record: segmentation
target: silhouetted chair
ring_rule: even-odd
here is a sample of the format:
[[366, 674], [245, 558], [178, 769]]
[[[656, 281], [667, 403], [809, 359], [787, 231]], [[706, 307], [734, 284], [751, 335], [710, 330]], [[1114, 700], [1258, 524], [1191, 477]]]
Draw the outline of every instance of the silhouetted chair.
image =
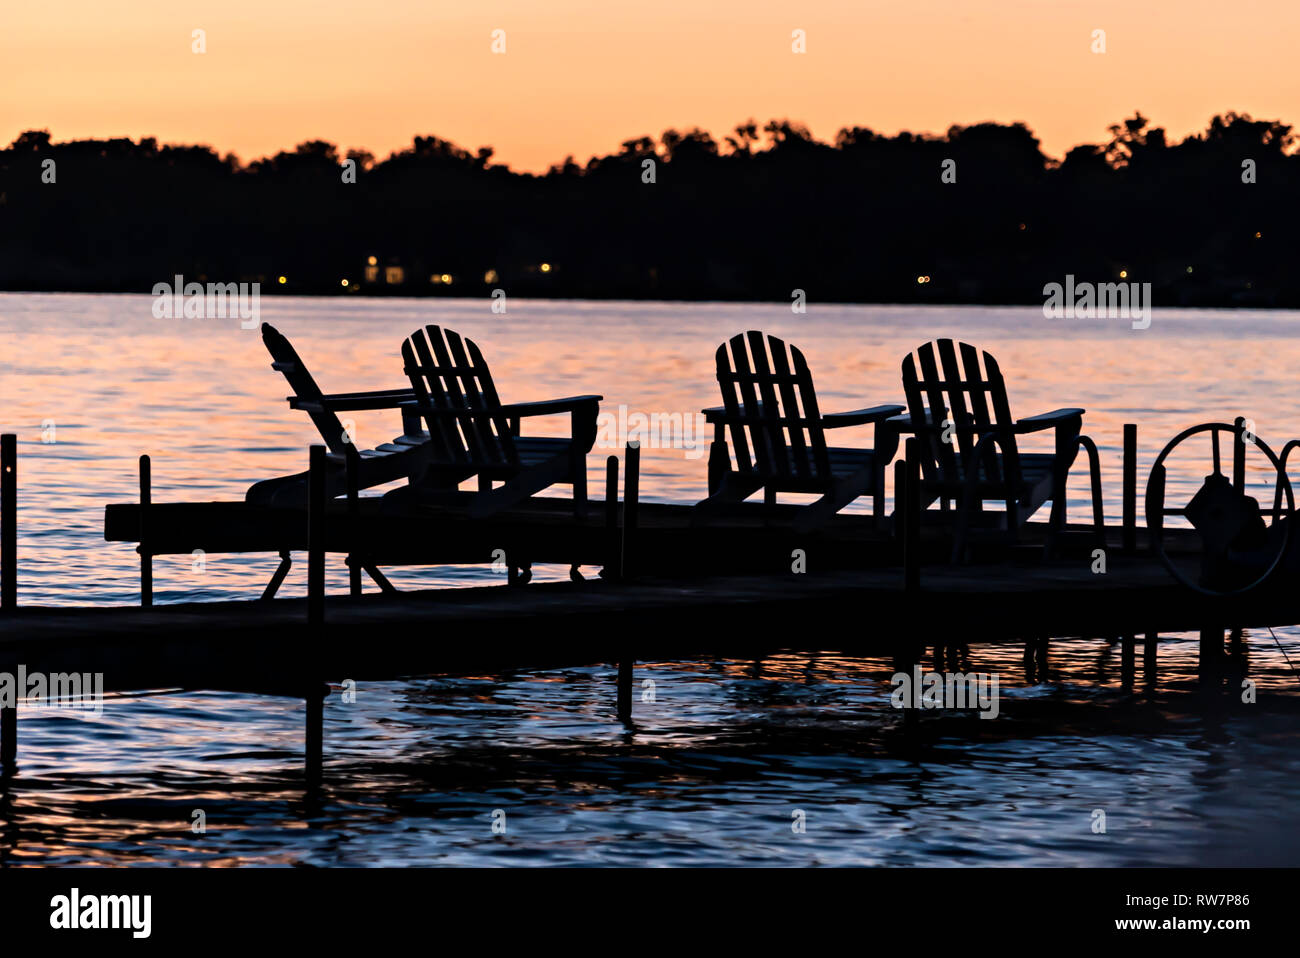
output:
[[[945, 339], [922, 345], [901, 363], [908, 413], [889, 422], [901, 431], [916, 433], [921, 457], [921, 510], [940, 498], [944, 509], [952, 499], [960, 507], [954, 531], [953, 562], [964, 557], [968, 529], [977, 514], [1017, 542], [1020, 526], [1049, 498], [1053, 501], [1046, 552], [1050, 553], [1065, 522], [1066, 478], [1081, 445], [1088, 450], [1091, 468], [1093, 509], [1097, 536], [1104, 536], [1098, 451], [1094, 441], [1081, 433], [1083, 408], [1065, 408], [1020, 420], [1011, 417], [1004, 380], [994, 356], [986, 352], [981, 355], [974, 346]], [[1054, 430], [1055, 449], [1049, 453], [1025, 453], [1019, 449], [1018, 436], [1049, 429]], [[1006, 513], [983, 513], [984, 501], [1004, 501]]]
[[[709, 463], [709, 498], [696, 505], [696, 519], [703, 519], [763, 489], [765, 506], [775, 506], [777, 493], [820, 493], [821, 498], [800, 510], [795, 520], [796, 530], [813, 530], [855, 499], [871, 493], [875, 517], [883, 512], [883, 473], [897, 445], [897, 432], [880, 429], [880, 424], [904, 410], [902, 405], [885, 405], [836, 414], [820, 413], [810, 371], [801, 351], [776, 337], [749, 330], [720, 345], [716, 353], [716, 369], [724, 405], [704, 410], [707, 421], [716, 425]], [[874, 448], [839, 448], [826, 446], [825, 430], [867, 424], [877, 424]], [[729, 453], [726, 437], [732, 438]]]
[[[584, 515], [587, 495], [585, 455], [594, 445], [600, 396], [588, 395], [531, 403], [501, 404], [489, 368], [476, 344], [453, 331], [431, 325], [414, 333], [402, 344], [402, 357], [415, 399], [410, 407], [424, 418], [430, 439], [429, 452], [422, 475], [408, 492], [428, 501], [453, 492], [461, 481], [477, 476], [480, 491], [469, 506], [470, 517], [481, 517], [511, 506], [556, 483], [572, 483], [575, 515]], [[519, 434], [522, 418], [565, 413], [572, 417], [569, 438], [524, 437]], [[494, 480], [503, 484], [493, 489]]]
[[[411, 388], [335, 394], [324, 394], [286, 337], [269, 324], [262, 324], [262, 338], [273, 359], [272, 367], [283, 375], [295, 394], [288, 398], [289, 407], [307, 412], [327, 448], [326, 497], [332, 498], [348, 490], [350, 473], [356, 491], [405, 478], [410, 479], [422, 474], [429, 436], [420, 428], [420, 421], [412, 406], [417, 396]], [[403, 410], [403, 433], [392, 441], [372, 449], [358, 450], [338, 416], [339, 412], [385, 409], [398, 408]], [[253, 503], [280, 506], [306, 506], [308, 472], [260, 481], [247, 490], [246, 501]]]

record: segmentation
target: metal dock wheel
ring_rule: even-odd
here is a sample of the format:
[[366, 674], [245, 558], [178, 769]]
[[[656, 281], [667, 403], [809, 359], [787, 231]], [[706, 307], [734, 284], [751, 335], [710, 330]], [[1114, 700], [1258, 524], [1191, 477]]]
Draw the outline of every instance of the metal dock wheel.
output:
[[[1247, 430], [1244, 419], [1238, 418], [1235, 423], [1204, 423], [1182, 431], [1165, 445], [1152, 466], [1145, 495], [1145, 513], [1152, 549], [1174, 578], [1189, 588], [1209, 596], [1239, 595], [1260, 586], [1278, 568], [1287, 552], [1295, 503], [1284, 463], [1292, 448], [1300, 447], [1300, 440], [1288, 443], [1280, 458], [1265, 442]], [[1166, 460], [1181, 443], [1200, 433], [1210, 433], [1214, 469], [1187, 505], [1180, 508], [1165, 507]], [[1182, 516], [1190, 522], [1202, 541], [1201, 581], [1195, 581], [1168, 556], [1164, 540], [1164, 519], [1169, 516]], [[1261, 509], [1257, 501], [1245, 493], [1245, 459], [1247, 443], [1256, 447], [1266, 456], [1276, 473], [1272, 509]], [[1231, 436], [1232, 451], [1231, 478], [1222, 472], [1220, 433]], [[1264, 570], [1243, 585], [1240, 580], [1258, 568]], [[1226, 578], [1233, 584], [1222, 589], [1214, 586]], [[1264, 524], [1264, 516], [1272, 517], [1272, 526]], [[1281, 508], [1283, 492], [1286, 498], [1286, 509]]]

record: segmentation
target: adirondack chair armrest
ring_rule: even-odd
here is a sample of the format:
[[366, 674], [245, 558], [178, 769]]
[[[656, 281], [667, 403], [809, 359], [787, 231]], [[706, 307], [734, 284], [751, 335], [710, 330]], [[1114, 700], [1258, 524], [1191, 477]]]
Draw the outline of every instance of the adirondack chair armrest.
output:
[[1014, 431], [1019, 434], [1027, 433], [1064, 426], [1076, 420], [1081, 420], [1085, 412], [1083, 408], [1066, 407], [1042, 414], [1017, 420], [1015, 424]]
[[511, 418], [523, 418], [542, 415], [549, 415], [583, 410], [589, 407], [594, 410], [604, 397], [599, 395], [585, 395], [558, 399], [532, 402], [506, 404], [501, 407], [504, 414]]
[[[893, 416], [885, 420], [885, 425], [899, 433], [911, 433], [917, 431], [915, 423], [910, 413], [903, 413], [905, 414]], [[928, 412], [925, 415], [925, 425], [932, 425], [932, 418]]]
[[892, 403], [873, 407], [837, 413], [823, 414], [822, 419], [822, 428], [836, 428], [854, 426], [890, 421], [906, 408]]
[[[603, 395], [584, 395], [553, 400], [502, 405], [499, 412], [506, 417], [511, 435], [520, 435], [520, 422], [523, 417], [571, 413], [571, 438], [576, 446], [584, 446], [588, 451], [594, 443], [598, 408]], [[454, 420], [476, 411], [461, 408], [441, 407], [417, 401], [401, 403], [404, 418], [411, 413]]]
[[323, 395], [317, 400], [303, 400], [297, 397], [288, 397], [290, 407], [310, 411], [323, 411], [327, 409], [336, 412], [397, 408], [415, 399], [414, 391], [409, 388]]

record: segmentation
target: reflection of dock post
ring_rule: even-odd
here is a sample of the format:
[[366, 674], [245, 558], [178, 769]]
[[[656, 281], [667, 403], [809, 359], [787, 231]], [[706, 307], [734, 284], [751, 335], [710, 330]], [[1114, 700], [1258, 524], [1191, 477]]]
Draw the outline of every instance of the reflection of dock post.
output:
[[1144, 683], [1148, 689], [1154, 689], [1157, 681], [1157, 663], [1159, 632], [1150, 631], [1146, 633], [1144, 645]]
[[[308, 661], [315, 662], [323, 636], [324, 604], [324, 561], [325, 493], [325, 446], [311, 445], [309, 462], [308, 533]], [[322, 777], [323, 749], [323, 699], [316, 670], [313, 666], [308, 672], [306, 684], [305, 773], [308, 786], [320, 785]]]
[[625, 723], [630, 723], [632, 716], [633, 659], [630, 652], [625, 651], [621, 656], [618, 665], [617, 696], [617, 712], [619, 720]]
[[1126, 634], [1121, 637], [1121, 685], [1126, 690], [1130, 690], [1133, 686], [1135, 675], [1135, 634]]
[[1215, 676], [1221, 671], [1224, 652], [1224, 629], [1222, 625], [1217, 625], [1201, 629], [1199, 647], [1199, 673], [1202, 680]]
[[150, 607], [153, 603], [153, 583], [152, 554], [149, 550], [149, 542], [151, 502], [151, 461], [149, 455], [140, 455], [139, 460], [140, 530], [138, 551], [140, 556], [141, 607]]
[[13, 707], [0, 707], [0, 773], [8, 774], [13, 770], [16, 763], [17, 739], [17, 690], [15, 690], [15, 701]]
[[[903, 729], [908, 732], [914, 731], [918, 726], [922, 691], [919, 684], [914, 682], [916, 674], [913, 667], [923, 663], [925, 643], [919, 643], [913, 638], [904, 638], [899, 641], [894, 654], [894, 669], [896, 674], [902, 673], [907, 676], [911, 694], [903, 699]], [[936, 642], [941, 646], [943, 641], [936, 638]]]
[[1035, 640], [1035, 663], [1039, 681], [1044, 682], [1048, 681], [1050, 636], [1042, 635]]

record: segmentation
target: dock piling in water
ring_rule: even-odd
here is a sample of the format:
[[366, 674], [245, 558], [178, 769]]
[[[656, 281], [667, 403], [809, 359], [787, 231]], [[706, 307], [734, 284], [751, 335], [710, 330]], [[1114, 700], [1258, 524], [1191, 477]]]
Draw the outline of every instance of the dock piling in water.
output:
[[617, 456], [611, 454], [606, 461], [605, 509], [605, 565], [601, 576], [610, 581], [615, 581], [621, 578], [621, 573], [623, 542], [619, 519], [618, 485], [619, 481], [619, 461]]
[[324, 558], [325, 506], [325, 449], [323, 445], [316, 444], [310, 447], [309, 458], [308, 529], [308, 621], [314, 633], [323, 622], [324, 596]]
[[16, 606], [16, 493], [17, 483], [16, 434], [4, 434], [0, 439], [0, 609], [11, 612]]
[[[350, 534], [354, 536], [359, 514], [359, 489], [358, 470], [349, 459], [346, 463], [346, 493], [348, 505], [348, 522]], [[349, 589], [352, 596], [362, 595], [361, 563], [360, 556], [351, 552], [346, 559], [349, 569]]]
[[149, 550], [149, 529], [148, 522], [151, 504], [151, 459], [147, 454], [139, 456], [140, 526], [140, 541], [138, 549], [140, 557], [141, 607], [151, 607], [153, 603], [153, 582], [152, 555]]
[[[11, 613], [16, 607], [16, 489], [17, 483], [16, 434], [4, 434], [0, 439], [0, 609]], [[7, 774], [12, 772], [16, 761], [17, 737], [17, 689], [12, 707], [0, 704], [0, 771]]]
[[633, 560], [638, 519], [640, 443], [634, 440], [627, 443], [624, 488], [621, 576], [626, 579], [631, 576], [631, 570], [634, 566]]
[[1123, 424], [1123, 455], [1122, 470], [1123, 478], [1122, 501], [1122, 548], [1125, 553], [1131, 554], [1136, 551], [1137, 467], [1137, 424]]
[[[319, 643], [324, 623], [324, 586], [325, 482], [325, 446], [317, 444], [310, 447], [308, 493], [308, 642], [314, 645]], [[321, 679], [315, 666], [313, 649], [305, 650], [309, 665], [307, 677], [305, 745], [305, 776], [309, 787], [319, 785], [322, 779], [323, 753], [323, 698], [320, 692]]]
[[921, 501], [920, 492], [920, 448], [919, 439], [912, 437], [905, 442], [905, 458], [896, 472], [896, 478], [901, 477], [901, 492], [896, 490], [896, 502], [895, 509], [896, 521], [902, 520], [902, 545], [904, 572], [904, 591], [913, 591], [919, 587], [920, 558], [921, 543], [920, 538]]

